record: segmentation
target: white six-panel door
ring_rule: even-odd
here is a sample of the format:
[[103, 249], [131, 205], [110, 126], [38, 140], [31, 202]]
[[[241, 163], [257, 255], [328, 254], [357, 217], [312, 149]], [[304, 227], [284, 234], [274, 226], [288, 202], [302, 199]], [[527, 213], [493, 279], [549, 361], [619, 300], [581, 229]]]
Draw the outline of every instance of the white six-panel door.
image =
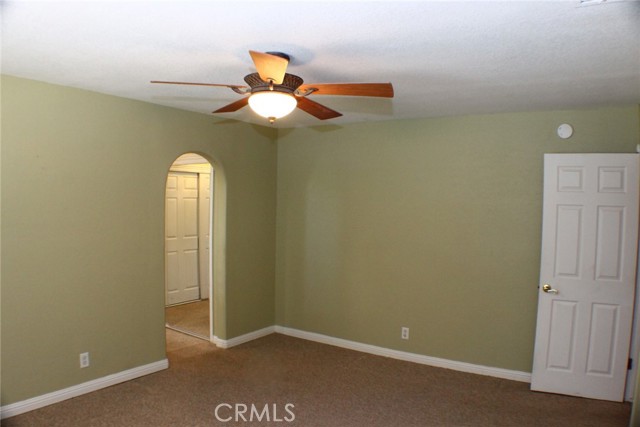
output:
[[166, 288], [166, 304], [170, 305], [200, 299], [198, 247], [198, 173], [170, 172], [167, 179], [165, 212]]
[[639, 156], [635, 154], [546, 154], [545, 158], [542, 251], [537, 326], [531, 388], [535, 390], [616, 401], [622, 401], [624, 395], [633, 313], [638, 236], [638, 182]]

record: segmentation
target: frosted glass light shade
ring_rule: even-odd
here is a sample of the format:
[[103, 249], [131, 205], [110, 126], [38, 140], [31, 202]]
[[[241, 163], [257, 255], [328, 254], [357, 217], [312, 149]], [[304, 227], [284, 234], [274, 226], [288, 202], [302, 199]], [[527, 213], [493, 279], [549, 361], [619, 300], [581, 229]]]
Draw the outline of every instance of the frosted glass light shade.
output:
[[294, 96], [287, 93], [275, 91], [264, 91], [255, 93], [250, 96], [248, 101], [251, 109], [259, 115], [266, 118], [273, 119], [277, 119], [285, 116], [291, 113], [296, 108], [297, 102]]

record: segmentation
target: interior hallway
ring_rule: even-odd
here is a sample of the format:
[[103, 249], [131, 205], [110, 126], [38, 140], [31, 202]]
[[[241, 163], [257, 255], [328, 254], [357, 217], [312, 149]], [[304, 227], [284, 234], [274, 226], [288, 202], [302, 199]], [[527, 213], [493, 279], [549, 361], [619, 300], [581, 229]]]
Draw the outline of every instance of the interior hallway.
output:
[[195, 337], [204, 339], [208, 341], [210, 336], [209, 329], [210, 318], [209, 311], [209, 299], [202, 300], [178, 305], [169, 306], [165, 308], [165, 321], [168, 328], [195, 336]]

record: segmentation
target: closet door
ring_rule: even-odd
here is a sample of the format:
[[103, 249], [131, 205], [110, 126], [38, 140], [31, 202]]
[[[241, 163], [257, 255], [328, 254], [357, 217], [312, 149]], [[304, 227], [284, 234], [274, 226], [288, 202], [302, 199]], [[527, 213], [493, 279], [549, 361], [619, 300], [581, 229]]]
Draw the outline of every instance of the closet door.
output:
[[170, 172], [167, 179], [165, 210], [166, 214], [165, 221], [166, 280], [166, 305], [172, 305], [200, 299], [199, 272], [198, 228], [198, 173]]

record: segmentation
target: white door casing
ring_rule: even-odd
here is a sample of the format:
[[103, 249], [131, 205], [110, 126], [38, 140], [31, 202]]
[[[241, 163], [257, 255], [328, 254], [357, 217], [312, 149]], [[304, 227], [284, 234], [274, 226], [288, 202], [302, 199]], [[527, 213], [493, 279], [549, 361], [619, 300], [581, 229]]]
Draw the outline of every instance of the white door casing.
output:
[[[637, 260], [638, 218], [639, 156], [634, 154], [545, 154], [542, 247], [538, 313], [531, 389], [535, 390], [622, 402], [624, 395], [633, 312]], [[546, 283], [551, 288], [547, 293], [542, 289]]]
[[165, 227], [166, 273], [166, 304], [170, 305], [200, 299], [198, 245], [198, 173], [170, 172], [167, 179], [165, 211]]

